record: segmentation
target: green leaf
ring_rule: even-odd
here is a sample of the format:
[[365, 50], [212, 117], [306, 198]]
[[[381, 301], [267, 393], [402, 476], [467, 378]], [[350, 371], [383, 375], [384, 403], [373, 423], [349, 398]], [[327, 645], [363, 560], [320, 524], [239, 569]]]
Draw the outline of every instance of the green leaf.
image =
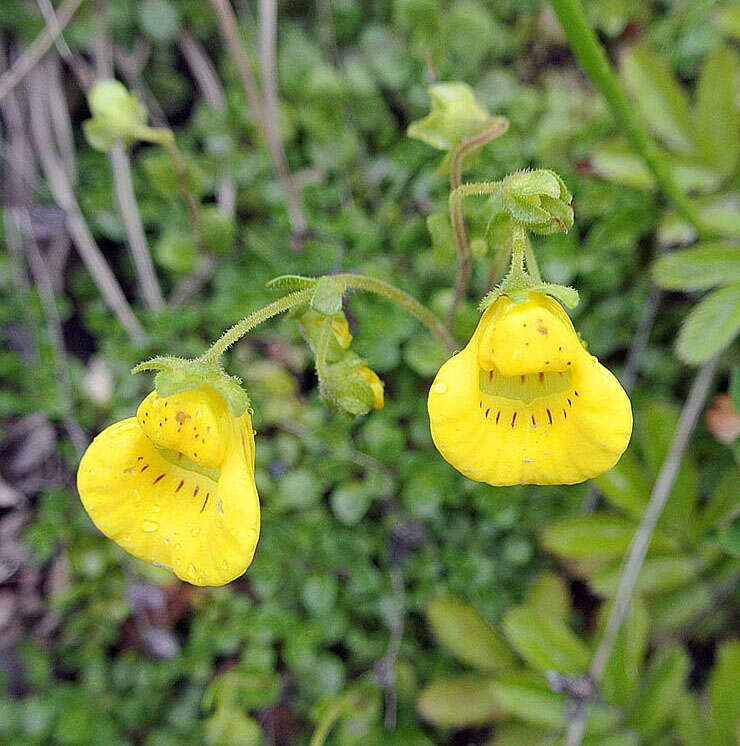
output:
[[[617, 559], [622, 557], [628, 548], [638, 524], [626, 518], [604, 512], [586, 516], [574, 516], [563, 518], [547, 527], [543, 533], [543, 542], [548, 550], [559, 556], [570, 559]], [[650, 547], [656, 551], [670, 551], [675, 548], [675, 542], [659, 532], [655, 532]]]
[[658, 651], [652, 661], [645, 678], [635, 699], [635, 705], [628, 719], [648, 743], [652, 743], [655, 737], [672, 713], [678, 702], [684, 687], [689, 667], [689, 659], [683, 648], [672, 648]]
[[654, 180], [651, 173], [640, 156], [626, 143], [622, 141], [614, 141], [600, 144], [595, 147], [590, 156], [590, 165], [594, 172], [599, 176], [613, 182], [640, 189], [649, 189], [654, 187]]
[[488, 622], [470, 605], [452, 596], [438, 596], [430, 601], [426, 611], [427, 620], [437, 640], [462, 662], [484, 671], [493, 671], [514, 666], [515, 659], [505, 642]]
[[738, 86], [738, 57], [735, 50], [728, 46], [715, 50], [706, 60], [697, 85], [696, 93], [695, 124], [701, 153], [705, 160], [718, 170], [721, 174], [728, 176], [735, 172], [740, 152], [740, 142], [738, 130], [739, 119], [736, 101], [736, 93]]
[[689, 314], [680, 330], [676, 346], [679, 357], [689, 364], [699, 364], [719, 352], [730, 344], [740, 330], [740, 284], [714, 290], [698, 304]]
[[236, 224], [233, 218], [223, 212], [217, 206], [206, 206], [201, 208], [200, 221], [200, 228], [206, 247], [215, 254], [223, 254], [233, 249], [236, 233]]
[[651, 624], [654, 634], [669, 634], [681, 629], [686, 625], [707, 613], [715, 602], [714, 596], [704, 583], [697, 583], [660, 594], [650, 600], [650, 610]]
[[562, 728], [566, 723], [565, 696], [551, 691], [543, 677], [527, 672], [522, 673], [509, 673], [498, 676], [492, 686], [497, 702], [513, 716], [528, 723], [549, 728]]
[[373, 495], [365, 484], [361, 482], [350, 482], [339, 485], [332, 493], [330, 497], [330, 503], [333, 513], [341, 523], [351, 526], [358, 524], [366, 514], [373, 500]]
[[734, 466], [727, 471], [708, 498], [705, 505], [698, 518], [697, 534], [703, 534], [728, 521], [734, 513], [738, 507], [737, 492], [737, 486], [740, 482], [740, 466]]
[[540, 746], [548, 743], [548, 730], [527, 724], [510, 721], [506, 721], [497, 725], [493, 736], [490, 740], [486, 742], [486, 746], [522, 746], [526, 744], [529, 746]]
[[534, 615], [565, 621], [570, 613], [570, 594], [562, 576], [552, 571], [543, 571], [530, 583], [527, 589], [524, 605], [533, 611]]
[[150, 38], [161, 43], [172, 42], [176, 37], [180, 28], [180, 17], [176, 6], [169, 0], [143, 0], [138, 8], [139, 22], [142, 29]]
[[457, 82], [446, 82], [430, 86], [428, 90], [431, 100], [431, 114], [410, 124], [407, 131], [408, 136], [422, 141], [440, 150], [452, 150], [465, 140], [481, 131], [490, 118], [489, 114], [478, 102], [472, 88], [468, 84]]
[[434, 338], [428, 335], [416, 335], [405, 346], [403, 351], [404, 359], [410, 368], [420, 375], [426, 377], [433, 377], [441, 366], [449, 358], [449, 353], [445, 347]]
[[712, 746], [707, 740], [707, 726], [701, 704], [697, 696], [690, 692], [684, 690], [679, 697], [675, 712], [675, 731], [681, 746]]
[[651, 493], [651, 484], [645, 475], [643, 467], [636, 458], [633, 448], [629, 448], [624, 454], [616, 466], [593, 480], [602, 495], [614, 506], [622, 510], [631, 517], [639, 520], [643, 514]]
[[340, 313], [342, 309], [342, 303], [343, 287], [335, 280], [329, 276], [321, 276], [315, 284], [315, 289], [310, 301], [311, 308], [320, 313], [327, 316], [333, 316]]
[[708, 540], [711, 537], [717, 545], [730, 554], [736, 557], [740, 557], [740, 514], [731, 521], [722, 526], [718, 527], [709, 537], [704, 538]]
[[712, 712], [712, 746], [732, 746], [737, 743], [738, 728], [740, 727], [740, 697], [738, 697], [738, 677], [740, 670], [740, 641], [735, 640], [722, 643], [718, 649], [715, 666], [712, 671], [707, 689]]
[[553, 670], [565, 674], [577, 674], [585, 672], [590, 659], [590, 650], [566, 625], [561, 619], [537, 615], [530, 607], [511, 608], [504, 616], [502, 624], [508, 640], [525, 661], [538, 670], [545, 672]]
[[[601, 689], [605, 702], [624, 708], [629, 704], [641, 679], [643, 661], [649, 641], [649, 617], [644, 605], [639, 598], [633, 597], [624, 622], [619, 632], [611, 655], [604, 672], [601, 683]], [[599, 616], [599, 627], [602, 633], [612, 607], [612, 602], [602, 605]]]
[[736, 411], [740, 412], [740, 364], [736, 364], [731, 370], [729, 388], [729, 393], [735, 407]]
[[655, 283], [667, 289], [684, 290], [693, 290], [706, 289], [716, 285], [725, 285], [740, 283], [740, 245], [723, 242], [712, 242], [662, 256], [653, 264], [652, 273]]
[[634, 46], [622, 56], [621, 72], [625, 85], [636, 101], [638, 110], [655, 134], [674, 150], [683, 154], [691, 154], [694, 149], [694, 143], [688, 98], [685, 92], [662, 59], [645, 46]]
[[[636, 587], [637, 592], [649, 595], [675, 589], [689, 583], [697, 577], [701, 568], [695, 556], [670, 556], [650, 558], [646, 559], [640, 571]], [[611, 597], [615, 594], [619, 581], [621, 570], [621, 564], [599, 572], [591, 581], [591, 585], [596, 592], [606, 597]]]
[[417, 710], [425, 720], [435, 725], [445, 727], [464, 727], [489, 724], [506, 717], [507, 713], [499, 703], [493, 689], [494, 681], [491, 677], [479, 674], [466, 674], [458, 676], [440, 679], [429, 684], [420, 692], [416, 704]]

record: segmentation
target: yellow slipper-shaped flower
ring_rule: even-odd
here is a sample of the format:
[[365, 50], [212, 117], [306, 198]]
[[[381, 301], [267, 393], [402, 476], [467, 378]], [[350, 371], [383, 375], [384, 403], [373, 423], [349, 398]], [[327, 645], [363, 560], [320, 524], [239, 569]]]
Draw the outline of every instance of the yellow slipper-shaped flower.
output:
[[428, 400], [432, 436], [437, 449], [450, 464], [470, 479], [498, 486], [518, 484], [571, 484], [584, 481], [612, 468], [627, 447], [633, 427], [630, 401], [616, 378], [584, 349], [567, 314], [555, 299], [532, 291], [524, 302], [515, 303], [504, 294], [486, 309], [469, 344], [444, 364], [435, 378]]
[[255, 442], [249, 413], [237, 418], [230, 413], [225, 401], [207, 384], [193, 390], [162, 398], [152, 391], [140, 405], [135, 418], [126, 419], [108, 427], [90, 444], [79, 466], [77, 482], [82, 503], [99, 530], [137, 558], [171, 570], [177, 577], [195, 585], [223, 585], [243, 574], [253, 557], [259, 535], [260, 509], [254, 478]]

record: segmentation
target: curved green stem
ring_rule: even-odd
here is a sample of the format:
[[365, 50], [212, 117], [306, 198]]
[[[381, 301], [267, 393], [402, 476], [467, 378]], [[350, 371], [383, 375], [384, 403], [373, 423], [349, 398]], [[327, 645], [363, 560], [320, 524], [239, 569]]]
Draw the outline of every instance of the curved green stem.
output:
[[442, 345], [452, 353], [459, 347], [445, 325], [432, 311], [408, 294], [393, 285], [374, 278], [352, 273], [341, 273], [331, 276], [334, 280], [340, 283], [346, 289], [355, 289], [380, 295], [399, 305], [418, 319]]
[[542, 282], [542, 279], [535, 254], [532, 247], [530, 239], [525, 232], [525, 242], [524, 251], [527, 270], [532, 277], [537, 282]]
[[226, 350], [243, 336], [257, 326], [275, 316], [296, 306], [310, 302], [313, 291], [313, 287], [291, 293], [254, 312], [224, 332], [222, 336], [199, 358], [206, 362], [212, 362], [218, 359]]
[[[453, 299], [448, 314], [448, 323], [452, 325], [458, 308], [466, 293], [472, 276], [472, 256], [465, 226], [462, 205], [462, 200], [450, 201], [450, 212], [454, 238], [458, 256], [458, 272], [455, 283]], [[507, 131], [509, 123], [505, 117], [494, 117], [491, 121], [489, 127], [478, 135], [463, 142], [452, 152], [450, 164], [450, 184], [452, 193], [461, 186], [463, 162], [466, 156]]]
[[335, 724], [349, 708], [355, 705], [357, 697], [355, 692], [350, 690], [343, 695], [337, 698], [334, 703], [327, 707], [316, 728], [312, 736], [309, 746], [323, 746], [332, 728]]
[[630, 105], [604, 50], [588, 22], [580, 0], [551, 0], [551, 4], [566, 35], [577, 60], [607, 101], [613, 115], [637, 152], [641, 156], [652, 173], [659, 187], [671, 201], [682, 216], [696, 229], [700, 236], [709, 233], [691, 201], [680, 191], [666, 165], [658, 148], [646, 129], [634, 114]]
[[200, 248], [207, 249], [202, 237], [200, 205], [192, 193], [188, 184], [186, 166], [176, 142], [173, 131], [168, 128], [156, 128], [143, 125], [137, 133], [141, 140], [157, 144], [163, 147], [169, 158], [175, 172], [179, 190], [188, 210], [196, 240]]

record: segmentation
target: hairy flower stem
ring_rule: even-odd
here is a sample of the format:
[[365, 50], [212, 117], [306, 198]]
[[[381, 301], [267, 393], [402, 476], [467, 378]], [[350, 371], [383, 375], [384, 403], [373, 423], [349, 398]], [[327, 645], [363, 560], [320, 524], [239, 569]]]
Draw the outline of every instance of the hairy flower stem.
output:
[[658, 148], [646, 129], [635, 115], [608, 59], [604, 50], [588, 22], [580, 0], [551, 0], [551, 4], [567, 37], [575, 57], [604, 97], [611, 110], [612, 114], [650, 170], [662, 192], [668, 197], [682, 216], [703, 236], [711, 232], [707, 229], [692, 203], [678, 188]]
[[[453, 299], [448, 314], [448, 324], [453, 323], [457, 310], [465, 295], [469, 286], [472, 274], [472, 256], [465, 226], [461, 200], [454, 203], [450, 199], [450, 212], [453, 231], [458, 257], [458, 272], [455, 283]], [[494, 117], [487, 128], [479, 134], [463, 142], [452, 152], [450, 164], [450, 185], [452, 193], [461, 186], [463, 162], [466, 156], [507, 131], [509, 123], [505, 117]]]
[[256, 311], [243, 319], [227, 330], [222, 335], [199, 359], [205, 362], [215, 363], [222, 354], [242, 337], [256, 327], [275, 316], [299, 305], [310, 302], [313, 292], [313, 287], [291, 293]]
[[442, 345], [450, 352], [454, 352], [458, 346], [448, 329], [440, 319], [424, 305], [408, 294], [393, 285], [374, 278], [352, 273], [340, 273], [331, 277], [347, 290], [355, 289], [380, 295], [392, 301], [417, 318]]
[[[343, 290], [359, 290], [383, 296], [400, 306], [417, 318], [449, 352], [454, 352], [457, 347], [455, 340], [439, 318], [421, 303], [403, 291], [390, 284], [374, 278], [352, 273], [344, 273], [331, 276], [333, 280], [341, 285]], [[310, 302], [314, 292], [314, 286], [291, 293], [258, 310], [246, 317], [230, 328], [198, 359], [203, 362], [214, 364], [223, 353], [243, 336], [259, 325], [279, 314], [298, 306]]]

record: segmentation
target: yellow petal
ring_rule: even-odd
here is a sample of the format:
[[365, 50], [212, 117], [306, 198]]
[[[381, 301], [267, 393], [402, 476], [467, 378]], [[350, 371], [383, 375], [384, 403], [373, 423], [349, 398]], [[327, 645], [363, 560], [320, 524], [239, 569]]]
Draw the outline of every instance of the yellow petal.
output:
[[[139, 409], [139, 420], [130, 417], [107, 428], [92, 443], [84, 455], [78, 471], [78, 489], [84, 506], [99, 530], [139, 559], [171, 569], [179, 578], [196, 585], [222, 585], [243, 574], [253, 558], [259, 534], [259, 505], [254, 478], [254, 435], [248, 413], [237, 419], [230, 415], [224, 401], [207, 386], [196, 390], [164, 398], [150, 395]], [[180, 432], [172, 424], [171, 412], [189, 413]]]
[[432, 435], [436, 447], [449, 463], [469, 478], [497, 486], [517, 484], [571, 484], [589, 479], [613, 467], [628, 444], [633, 425], [630, 401], [614, 376], [583, 348], [564, 310], [552, 299], [532, 292], [528, 300], [516, 305], [505, 295], [487, 309], [467, 347], [444, 364], [431, 387], [428, 402]]
[[370, 385], [374, 395], [373, 406], [374, 409], [379, 409], [384, 407], [384, 385], [382, 381], [374, 371], [366, 366], [362, 366], [355, 371], [352, 375], [360, 378]]

